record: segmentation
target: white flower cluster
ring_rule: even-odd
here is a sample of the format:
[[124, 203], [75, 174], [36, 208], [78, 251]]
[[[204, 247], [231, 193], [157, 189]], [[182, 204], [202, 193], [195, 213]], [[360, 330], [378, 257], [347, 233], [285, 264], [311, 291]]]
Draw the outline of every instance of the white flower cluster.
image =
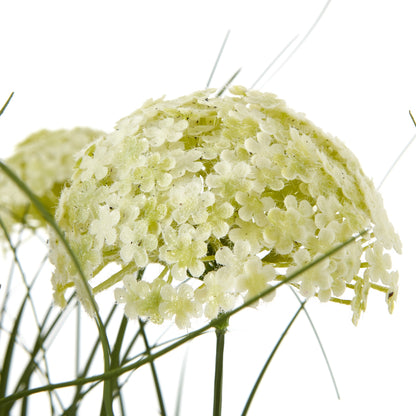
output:
[[[74, 155], [86, 145], [105, 133], [87, 128], [77, 128], [70, 130], [57, 130], [53, 131], [43, 130], [34, 133], [18, 144], [13, 155], [9, 158], [5, 162], [20, 178], [41, 200], [51, 213], [54, 213], [63, 186], [70, 179], [76, 159]], [[0, 215], [9, 233], [15, 224], [25, 221], [34, 227], [45, 226], [44, 220], [34, 208], [30, 206], [30, 202], [26, 196], [5, 174], [0, 173]]]
[[[326, 134], [300, 114], [294, 112], [272, 94], [233, 87], [227, 97], [213, 96], [213, 90], [202, 91], [171, 101], [160, 100], [146, 102], [142, 108], [119, 122], [114, 132], [99, 139], [84, 151], [77, 163], [70, 185], [62, 193], [57, 211], [57, 220], [80, 261], [94, 293], [114, 285], [116, 301], [125, 304], [125, 314], [132, 318], [147, 317], [157, 324], [172, 318], [180, 328], [189, 327], [192, 318], [203, 314], [210, 319], [259, 293], [360, 231], [369, 228], [370, 233], [298, 276], [292, 283], [305, 297], [316, 296], [323, 301], [338, 300], [349, 288], [352, 296], [340, 302], [351, 304], [355, 324], [365, 307], [369, 288], [384, 290], [391, 311], [397, 295], [397, 273], [391, 270], [388, 250], [400, 251], [400, 241], [386, 217], [381, 198], [368, 178], [364, 175], [356, 158], [340, 141]], [[64, 306], [66, 289], [75, 285], [81, 301], [88, 311], [92, 310], [87, 297], [83, 296], [76, 270], [58, 238], [51, 238], [51, 258], [56, 267], [53, 279], [56, 303]], [[158, 277], [143, 273], [146, 267], [154, 262], [164, 268]], [[106, 265], [119, 264], [119, 271], [112, 276], [105, 275]]]

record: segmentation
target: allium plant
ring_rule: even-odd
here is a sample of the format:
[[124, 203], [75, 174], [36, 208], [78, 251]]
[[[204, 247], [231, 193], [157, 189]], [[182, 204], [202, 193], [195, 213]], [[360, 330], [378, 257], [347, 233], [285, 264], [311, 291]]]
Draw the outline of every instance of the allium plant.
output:
[[[39, 328], [39, 335], [29, 363], [13, 393], [0, 400], [0, 414], [8, 414], [14, 400], [39, 392], [70, 386], [76, 387], [73, 403], [63, 414], [74, 414], [89, 389], [83, 387], [89, 383], [104, 382], [102, 414], [113, 414], [112, 403], [121, 393], [120, 375], [150, 363], [159, 400], [161, 414], [166, 414], [154, 363], [156, 359], [211, 328], [216, 328], [217, 354], [214, 393], [214, 415], [220, 415], [224, 337], [230, 317], [245, 307], [272, 300], [275, 290], [287, 283], [305, 298], [288, 329], [309, 297], [350, 305], [354, 325], [366, 308], [369, 291], [384, 292], [389, 311], [393, 312], [398, 290], [398, 273], [393, 270], [389, 253], [402, 251], [400, 241], [387, 218], [380, 195], [362, 170], [356, 158], [340, 140], [327, 134], [272, 94], [234, 86], [223, 95], [210, 88], [173, 100], [149, 100], [138, 110], [118, 122], [114, 131], [108, 134], [86, 129], [36, 133], [18, 147], [15, 156], [0, 166], [5, 175], [1, 177], [1, 224], [5, 238], [16, 256], [16, 248], [9, 236], [15, 223], [29, 223], [33, 230], [48, 224], [49, 259], [54, 267], [52, 279], [55, 303], [63, 308], [76, 297], [98, 325], [99, 337], [84, 370], [71, 382], [53, 384], [46, 373], [48, 384], [41, 388], [30, 390], [30, 378], [35, 368], [41, 368], [36, 359], [53, 329], [64, 318], [61, 311], [45, 336], [44, 331], [51, 308]], [[191, 329], [195, 319], [201, 316], [207, 323], [161, 350], [152, 351], [145, 334], [145, 324], [173, 321], [179, 329]], [[112, 311], [104, 324], [100, 314], [100, 292], [114, 290], [114, 309], [121, 305], [125, 313], [112, 349], [107, 337]], [[136, 319], [138, 331], [127, 349], [131, 350], [137, 337], [142, 336], [146, 347], [135, 362], [120, 355], [128, 319]], [[4, 360], [0, 392], [6, 396], [8, 376], [21, 313], [12, 330]], [[104, 372], [101, 376], [88, 376], [98, 343], [103, 346]], [[31, 300], [29, 284], [21, 309]], [[252, 398], [251, 394], [242, 414], [247, 412]]]

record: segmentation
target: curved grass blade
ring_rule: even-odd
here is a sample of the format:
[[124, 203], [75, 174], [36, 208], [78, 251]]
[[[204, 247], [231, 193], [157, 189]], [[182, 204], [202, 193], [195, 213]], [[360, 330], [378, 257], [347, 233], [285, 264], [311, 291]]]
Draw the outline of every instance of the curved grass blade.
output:
[[5, 329], [3, 324], [5, 316], [6, 316], [7, 308], [7, 304], [9, 300], [11, 282], [14, 274], [15, 266], [15, 261], [13, 261], [9, 271], [7, 281], [5, 287], [2, 284], [1, 288], [3, 293], [3, 298], [1, 307], [0, 312], [0, 340], [3, 330]]
[[[39, 330], [40, 326], [39, 320], [37, 314], [33, 299], [31, 295], [31, 290], [30, 286], [33, 286], [36, 280], [40, 273], [40, 270], [37, 271], [33, 280], [29, 286], [26, 276], [20, 261], [19, 261], [17, 253], [17, 249], [19, 242], [15, 247], [12, 243], [10, 236], [4, 223], [0, 216], [0, 227], [4, 234], [13, 255], [14, 264], [16, 264], [22, 278], [24, 286], [25, 287], [28, 299], [31, 306], [33, 316], [38, 330]], [[47, 260], [47, 254], [39, 265], [41, 270], [43, 266]], [[5, 303], [2, 309], [3, 311], [5, 307]]]
[[79, 375], [81, 370], [80, 370], [81, 344], [81, 308], [79, 304], [77, 304], [76, 307], [76, 314], [75, 335], [75, 375], [77, 376]]
[[[48, 311], [46, 315], [39, 331], [38, 335], [30, 352], [30, 359], [26, 365], [26, 367], [22, 373], [20, 378], [15, 388], [15, 392], [28, 389], [29, 384], [34, 372], [38, 367], [37, 360], [38, 355], [42, 353], [45, 362], [47, 348], [45, 344], [46, 339], [48, 335], [43, 335], [48, 320], [53, 308], [51, 307]], [[23, 403], [27, 402], [26, 401], [27, 397], [24, 397]], [[49, 374], [47, 376], [48, 383], [50, 381]], [[46, 334], [51, 334], [50, 329]]]
[[[338, 400], [340, 400], [340, 395], [334, 375], [327, 356], [324, 348], [317, 331], [315, 326], [306, 308], [304, 306], [303, 310], [308, 320], [316, 338], [320, 347], [322, 353], [328, 369]], [[302, 302], [301, 300], [294, 289], [290, 286], [289, 287], [290, 289], [300, 303]]]
[[[30, 359], [25, 369], [16, 385], [15, 392], [28, 389], [30, 380], [35, 370], [41, 370], [36, 359], [39, 353], [42, 352], [44, 364], [45, 364], [46, 372], [41, 372], [50, 383], [47, 360], [46, 359], [46, 349], [42, 335], [43, 330], [49, 317], [52, 308], [49, 308], [42, 324], [38, 325], [38, 335], [35, 341], [33, 348], [26, 351], [30, 354]], [[36, 280], [36, 278], [39, 274], [37, 273], [26, 293], [17, 317], [14, 322], [14, 326], [10, 336], [8, 347], [5, 354], [4, 363], [2, 367], [2, 375], [0, 383], [0, 390], [1, 398], [6, 392], [9, 372], [11, 367], [11, 363], [15, 347], [19, 345], [17, 340], [19, 327], [20, 327], [23, 316], [23, 312], [27, 303], [30, 299], [30, 292], [32, 287]], [[22, 405], [23, 412], [26, 407], [26, 398], [24, 398]], [[13, 402], [8, 410], [6, 407], [7, 413], [14, 404]], [[52, 405], [52, 397], [50, 396], [51, 407]], [[1, 409], [0, 416], [4, 410]]]
[[298, 37], [300, 35], [296, 35], [279, 53], [271, 62], [252, 85], [250, 88], [253, 89], [260, 81], [270, 69], [276, 62], [284, 53], [293, 43]]
[[[120, 354], [122, 345], [125, 335], [128, 322], [127, 316], [123, 315], [121, 322], [119, 326], [119, 330], [111, 353], [111, 369], [120, 367]], [[118, 397], [120, 405], [121, 410], [121, 414], [124, 415], [124, 410], [123, 399], [120, 385], [118, 381], [118, 377], [113, 379], [111, 378], [113, 399]]]
[[139, 317], [139, 322], [146, 351], [146, 355], [149, 357], [149, 361], [156, 391], [158, 399], [159, 404], [160, 416], [166, 416], [166, 412], [163, 397], [161, 388], [154, 361], [151, 349], [148, 342], [147, 335], [146, 335], [143, 321]]
[[[23, 313], [27, 303], [27, 297], [22, 302], [15, 320], [10, 336], [3, 362], [0, 381], [0, 399], [6, 396], [12, 362], [14, 351], [17, 344], [16, 342], [18, 331], [23, 315]], [[13, 402], [5, 408], [0, 406], [0, 416], [7, 416], [12, 405], [13, 407]]]
[[216, 95], [216, 97], [220, 97], [239, 74], [241, 72], [242, 68], [239, 68], [230, 78], [223, 86], [218, 92]]
[[[0, 314], [0, 328], [3, 328], [3, 319], [5, 315], [6, 310], [6, 306], [8, 302], [10, 291], [9, 290], [14, 273], [14, 268], [16, 264], [23, 278], [24, 283], [27, 291], [28, 290], [28, 286], [24, 277], [23, 269], [16, 254], [17, 247], [18, 247], [21, 241], [21, 235], [23, 228], [20, 231], [18, 235], [18, 242], [14, 246], [11, 240], [9, 233], [0, 215], [0, 227], [4, 234], [4, 236], [13, 255], [13, 260], [12, 264], [5, 289], [5, 293], [2, 304]], [[23, 222], [26, 214], [23, 215]]]
[[181, 403], [183, 395], [183, 391], [187, 362], [189, 349], [187, 349], [185, 353], [181, 368], [178, 385], [178, 387], [176, 399], [175, 412], [175, 416], [180, 416], [181, 410]]
[[0, 116], [1, 116], [9, 104], [14, 94], [14, 92], [12, 92], [6, 102], [0, 110]]
[[[90, 390], [82, 391], [83, 384], [77, 384], [76, 387], [77, 387], [70, 406], [65, 410], [65, 415], [76, 415], [77, 410], [79, 404], [83, 398]], [[100, 342], [98, 337], [96, 341], [92, 347], [88, 359], [83, 367], [83, 371], [76, 376], [80, 379], [84, 379], [87, 375], [93, 363], [94, 358], [97, 352]], [[114, 304], [108, 315], [104, 324], [106, 328], [109, 324], [118, 306]], [[96, 387], [94, 385], [92, 388]]]
[[213, 67], [206, 85], [206, 88], [209, 88], [211, 82], [214, 74], [218, 65], [219, 61], [221, 57], [226, 44], [230, 33], [230, 30], [228, 30], [221, 47]]
[[[22, 277], [26, 293], [23, 302], [24, 306], [28, 301], [31, 306], [34, 319], [39, 336], [43, 329], [43, 325], [40, 324], [32, 298], [31, 291], [38, 278], [43, 267], [46, 263], [47, 255], [40, 263], [40, 265], [29, 286], [22, 266], [17, 255], [17, 247], [19, 243], [15, 246], [12, 243], [7, 230], [1, 218], [0, 219], [0, 225], [14, 257], [12, 265], [16, 264]], [[41, 342], [40, 347], [43, 354], [43, 361], [45, 368], [43, 372], [34, 358], [37, 354], [37, 351], [24, 348], [31, 358], [29, 364], [18, 383], [16, 390], [21, 389], [28, 389], [30, 378], [35, 370], [38, 370], [46, 379], [50, 383], [48, 364], [46, 357], [46, 349]], [[14, 348], [19, 344], [18, 339], [20, 322], [23, 316], [21, 316], [22, 310], [18, 313], [18, 319], [14, 321], [16, 324], [9, 336], [9, 343], [2, 368], [3, 380], [3, 385], [2, 389], [5, 389], [8, 382], [8, 376], [11, 364], [12, 363], [7, 361], [12, 359]], [[9, 289], [7, 291], [2, 309], [3, 313], [6, 311], [6, 307]], [[25, 399], [22, 404], [22, 414], [25, 414], [27, 410], [27, 402]], [[53, 403], [52, 396], [49, 395], [51, 407], [53, 409]], [[9, 277], [9, 284], [13, 275], [13, 268]], [[49, 315], [51, 308], [46, 313], [45, 322]], [[59, 403], [59, 395], [55, 394]], [[4, 390], [1, 394], [6, 394]]]
[[304, 36], [289, 55], [275, 71], [265, 82], [260, 88], [260, 89], [264, 87], [277, 73], [278, 71], [284, 67], [284, 66], [292, 57], [304, 43], [308, 38], [319, 22], [323, 16], [332, 0], [328, 0], [315, 20], [307, 32]]
[[[377, 190], [379, 190], [382, 186], [387, 178], [391, 173], [402, 157], [406, 152], [410, 146], [414, 141], [416, 138], [416, 134], [412, 136], [412, 137], [405, 146], [396, 158], [378, 185]], [[415, 125], [416, 128], [416, 122], [411, 112], [409, 111], [410, 116], [414, 125]]]
[[[130, 361], [129, 355], [134, 346], [137, 341], [137, 340], [141, 334], [141, 328], [139, 328], [136, 332], [135, 334], [130, 341], [130, 343], [128, 347], [127, 347], [123, 357], [121, 361], [121, 364], [124, 365]], [[140, 354], [138, 355], [144, 355], [142, 354], [144, 353]]]
[[248, 398], [242, 413], [242, 416], [246, 416], [255, 394], [263, 377], [277, 350], [286, 336], [289, 330], [303, 309], [305, 304], [307, 300], [303, 301], [295, 314], [280, 337], [278, 341], [270, 354], [258, 376]]

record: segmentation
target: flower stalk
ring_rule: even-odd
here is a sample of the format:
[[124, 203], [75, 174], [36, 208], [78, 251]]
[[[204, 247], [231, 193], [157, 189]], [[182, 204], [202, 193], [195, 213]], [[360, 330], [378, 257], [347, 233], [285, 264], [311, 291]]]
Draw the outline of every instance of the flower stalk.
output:
[[145, 345], [146, 353], [150, 360], [150, 365], [153, 379], [158, 400], [159, 406], [159, 411], [161, 416], [166, 416], [166, 411], [162, 392], [158, 375], [157, 374], [156, 366], [152, 356], [151, 348], [149, 344], [147, 336], [145, 331], [145, 327], [146, 323], [139, 319], [139, 322], [141, 330], [143, 340]]
[[216, 340], [216, 353], [215, 366], [214, 389], [213, 412], [213, 416], [221, 416], [222, 408], [223, 377], [224, 350], [225, 340], [225, 335], [227, 330], [228, 324], [228, 317], [224, 317], [224, 320], [220, 319], [217, 324], [215, 328]]
[[216, 357], [215, 368], [214, 391], [213, 412], [213, 416], [221, 416], [222, 406], [222, 397], [223, 375], [224, 346], [225, 340], [225, 330], [217, 328], [215, 332], [216, 334]]

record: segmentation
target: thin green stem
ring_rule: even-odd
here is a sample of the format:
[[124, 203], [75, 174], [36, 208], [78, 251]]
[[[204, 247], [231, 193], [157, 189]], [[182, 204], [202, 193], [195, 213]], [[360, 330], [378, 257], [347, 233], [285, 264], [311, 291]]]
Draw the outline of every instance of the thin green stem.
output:
[[136, 343], [138, 339], [141, 334], [141, 329], [137, 330], [133, 337], [131, 339], [129, 344], [124, 353], [123, 357], [121, 361], [121, 364], [125, 364], [130, 360], [129, 355]]
[[[18, 268], [24, 284], [27, 293], [27, 297], [31, 306], [32, 311], [38, 331], [40, 327], [39, 320], [37, 314], [35, 305], [30, 292], [30, 287], [33, 286], [38, 276], [39, 276], [40, 270], [36, 274], [31, 283], [29, 284], [27, 280], [26, 275], [20, 262], [18, 258], [17, 252], [17, 248], [19, 243], [15, 246], [13, 245], [10, 237], [6, 227], [3, 221], [0, 216], [0, 227], [4, 233], [6, 239], [11, 250], [13, 254], [14, 260], [14, 264], [16, 264]], [[47, 259], [47, 256], [43, 260], [40, 265], [40, 269], [42, 268]]]
[[12, 92], [6, 102], [0, 110], [0, 116], [1, 116], [7, 107], [11, 100], [14, 94], [14, 92]]
[[239, 68], [230, 78], [223, 86], [219, 91], [218, 93], [217, 91], [216, 97], [220, 97], [239, 74], [241, 72], [242, 68]]
[[214, 389], [213, 412], [213, 416], [221, 416], [222, 408], [223, 367], [224, 355], [224, 351], [225, 337], [226, 329], [222, 327], [216, 329], [216, 355], [215, 368]]
[[166, 416], [166, 412], [163, 397], [161, 388], [159, 380], [153, 358], [152, 353], [148, 340], [145, 330], [145, 323], [139, 317], [139, 322], [143, 339], [145, 345], [146, 353], [150, 360], [149, 361], [156, 391], [159, 404], [160, 412], [160, 416]]
[[[11, 369], [12, 359], [14, 352], [18, 330], [23, 314], [27, 302], [27, 298], [25, 298], [22, 303], [20, 307], [19, 312], [14, 322], [14, 324], [7, 347], [3, 362], [0, 381], [0, 397], [5, 397], [6, 394], [10, 371]], [[4, 408], [2, 410], [0, 407], [0, 415], [5, 415], [7, 412], [3, 412]], [[7, 413], [8, 415], [8, 408]]]
[[[50, 382], [48, 364], [46, 357], [46, 350], [41, 335], [43, 328], [39, 321], [31, 294], [31, 290], [40, 274], [41, 271], [46, 262], [46, 256], [41, 262], [39, 268], [29, 284], [27, 281], [23, 268], [17, 256], [17, 246], [13, 245], [7, 230], [1, 218], [0, 219], [0, 226], [3, 231], [14, 256], [14, 260], [13, 264], [16, 264], [21, 274], [26, 292], [18, 317], [15, 320], [15, 326], [10, 334], [9, 341], [1, 371], [2, 375], [0, 385], [0, 396], [4, 395], [6, 390], [11, 367], [11, 362], [15, 348], [18, 344], [19, 327], [23, 321], [23, 312], [28, 301], [32, 308], [33, 315], [38, 332], [38, 337], [33, 350], [25, 350], [30, 354], [31, 358], [28, 366], [24, 372], [25, 377], [22, 377], [19, 382], [19, 387], [24, 390], [28, 388], [33, 371], [37, 369], [43, 374], [48, 382]], [[39, 350], [43, 351], [43, 358], [45, 369], [43, 373], [34, 358], [37, 354]], [[9, 290], [7, 286], [2, 312], [5, 312]], [[24, 400], [21, 409], [21, 413], [24, 414], [27, 412], [27, 400]], [[9, 283], [13, 274], [13, 269], [11, 269], [11, 273], [9, 277]], [[51, 309], [46, 314], [45, 323]], [[50, 399], [51, 407], [53, 407], [51, 394]], [[39, 344], [37, 340], [42, 340]]]
[[[73, 397], [71, 405], [66, 409], [65, 414], [69, 416], [76, 415], [77, 410], [78, 406], [82, 399], [87, 393], [82, 391], [83, 384], [76, 384], [77, 388]], [[94, 358], [97, 352], [100, 343], [99, 336], [96, 341], [92, 347], [88, 358], [83, 368], [82, 372], [78, 376], [78, 380], [86, 377], [93, 363]], [[110, 311], [106, 319], [105, 323], [105, 327], [108, 326], [116, 310], [116, 305], [114, 305]]]
[[[123, 315], [119, 328], [116, 340], [114, 344], [111, 356], [111, 368], [117, 368], [120, 366], [120, 362], [121, 350], [125, 336], [128, 323], [127, 316]], [[123, 398], [122, 396], [121, 389], [118, 378], [114, 378], [113, 381], [113, 385], [112, 389], [113, 393], [113, 398], [118, 397], [120, 406], [121, 413], [123, 416], [124, 412]]]
[[[396, 158], [382, 179], [377, 187], [377, 191], [381, 188], [385, 181], [391, 173], [391, 172], [395, 167], [398, 163], [399, 161], [416, 138], [416, 135], [413, 135], [412, 137]], [[410, 116], [414, 125], [415, 125], [416, 128], [416, 122], [411, 112], [409, 111]]]
[[226, 44], [230, 33], [230, 30], [228, 30], [217, 57], [211, 72], [207, 83], [205, 88], [209, 88], [211, 81], [218, 65], [219, 61], [221, 57]]
[[[336, 392], [337, 397], [340, 401], [340, 396], [336, 381], [330, 364], [324, 348], [320, 338], [313, 322], [306, 308], [304, 306], [303, 310], [307, 318], [314, 333], [321, 350], [322, 353], [332, 380], [333, 385]], [[298, 295], [292, 287], [290, 285], [290, 289], [300, 303], [302, 302]]]
[[331, 2], [331, 0], [328, 0], [311, 26], [304, 36], [292, 51], [289, 55], [274, 72], [269, 78], [260, 88], [260, 89], [264, 87], [277, 73], [292, 57], [297, 51], [304, 43], [309, 37], [323, 16], [326, 10]]
[[94, 295], [99, 293], [113, 286], [117, 283], [121, 281], [125, 275], [132, 273], [136, 268], [135, 264], [131, 263], [122, 269], [111, 276], [103, 282], [98, 285], [91, 290]]
[[287, 326], [285, 330], [281, 335], [279, 339], [265, 363], [252, 389], [248, 398], [245, 406], [242, 413], [242, 416], [246, 416], [255, 394], [265, 373], [275, 354], [292, 325], [304, 307], [306, 300], [301, 303], [301, 304], [297, 311]]
[[296, 35], [279, 53], [266, 68], [252, 85], [250, 88], [250, 89], [254, 89], [255, 87], [265, 75], [269, 70], [275, 63], [291, 45], [297, 39], [298, 35]]
[[81, 309], [79, 304], [77, 304], [76, 307], [76, 313], [75, 334], [75, 372], [77, 378], [80, 374], [80, 366], [81, 344]]
[[179, 380], [178, 384], [178, 388], [176, 401], [175, 410], [175, 416], [180, 416], [181, 408], [181, 404], [183, 395], [183, 391], [185, 376], [186, 369], [188, 356], [188, 351], [190, 350], [187, 350], [184, 356], [182, 363]]

